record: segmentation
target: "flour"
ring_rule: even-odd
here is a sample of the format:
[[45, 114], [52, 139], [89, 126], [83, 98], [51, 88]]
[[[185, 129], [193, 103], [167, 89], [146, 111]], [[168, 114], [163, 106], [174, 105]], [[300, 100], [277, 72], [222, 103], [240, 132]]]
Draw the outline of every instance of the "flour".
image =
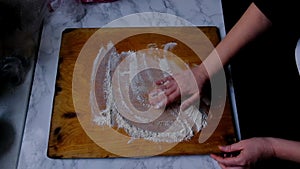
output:
[[171, 75], [172, 75], [172, 72], [169, 65], [168, 61], [166, 57], [166, 52], [173, 49], [177, 44], [178, 43], [172, 42], [165, 44], [162, 46], [164, 48], [164, 52], [165, 52], [163, 56], [164, 57], [160, 59], [159, 62], [159, 66], [166, 72]]
[[176, 45], [177, 47], [177, 43], [175, 42], [170, 42], [166, 44], [165, 43], [162, 47], [164, 48], [164, 51], [168, 51], [172, 50]]
[[[93, 115], [93, 121], [100, 126], [106, 125], [111, 127], [115, 126], [126, 131], [128, 135], [132, 138], [130, 142], [140, 138], [156, 142], [178, 142], [189, 139], [207, 125], [206, 122], [207, 117], [206, 113], [200, 111], [194, 106], [189, 107], [186, 111], [180, 112], [180, 103], [175, 103], [165, 109], [160, 116], [153, 119], [150, 118], [152, 112], [147, 112], [153, 109], [147, 100], [149, 89], [155, 86], [154, 82], [160, 72], [162, 77], [173, 73], [166, 56], [167, 52], [162, 56], [158, 56], [153, 59], [153, 63], [146, 58], [147, 53], [130, 51], [118, 53], [111, 42], [107, 46], [100, 49], [94, 62], [91, 82], [90, 102]], [[97, 92], [94, 87], [96, 79], [97, 71], [104, 57], [108, 57], [104, 74], [103, 84], [105, 104], [105, 109], [100, 110], [96, 98]], [[173, 42], [162, 45], [165, 51], [173, 49], [177, 44]], [[158, 67], [161, 71], [149, 69], [145, 69], [145, 71], [139, 71], [150, 66], [155, 62]], [[153, 48], [153, 54], [157, 49], [157, 44], [152, 44], [148, 47]], [[124, 112], [132, 118], [127, 119]], [[113, 78], [118, 80], [115, 81], [117, 85], [113, 84]], [[134, 104], [130, 102], [134, 99]], [[118, 86], [117, 90], [113, 87]]]

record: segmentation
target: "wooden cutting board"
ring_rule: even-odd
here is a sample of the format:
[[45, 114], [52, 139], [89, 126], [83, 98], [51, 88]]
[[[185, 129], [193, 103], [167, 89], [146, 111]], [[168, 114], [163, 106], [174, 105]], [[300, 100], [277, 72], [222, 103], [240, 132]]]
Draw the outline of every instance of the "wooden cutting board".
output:
[[[232, 112], [229, 99], [226, 99], [224, 111], [220, 118], [220, 123], [212, 125], [217, 127], [212, 134], [204, 137], [209, 138], [203, 142], [199, 143], [198, 139], [202, 130], [189, 140], [174, 144], [170, 143], [165, 143], [159, 144], [142, 141], [135, 141], [134, 145], [130, 143], [124, 144], [123, 140], [110, 139], [108, 143], [104, 141], [103, 146], [96, 141], [98, 139], [101, 141], [103, 137], [112, 136], [116, 133], [126, 134], [122, 130], [115, 128], [101, 127], [92, 123], [89, 106], [89, 90], [86, 85], [89, 79], [84, 77], [89, 75], [89, 66], [79, 65], [81, 71], [82, 77], [77, 77], [83, 85], [80, 89], [81, 93], [86, 90], [85, 94], [78, 96], [78, 92], [72, 87], [75, 64], [79, 56], [85, 53], [81, 50], [85, 48], [87, 44], [94, 45], [86, 54], [84, 61], [92, 63], [99, 50], [102, 45], [116, 37], [120, 38], [127, 37], [121, 41], [113, 41], [118, 52], [133, 50], [139, 50], [147, 47], [148, 43], [164, 44], [171, 41], [178, 43], [176, 48], [172, 51], [190, 66], [201, 63], [200, 59], [196, 56], [196, 52], [187, 47], [195, 45], [204, 57], [208, 55], [212, 49], [209, 45], [204, 44], [198, 44], [192, 40], [196, 37], [190, 27], [162, 27], [160, 28], [101, 28], [102, 32], [95, 35], [99, 29], [95, 28], [89, 28], [67, 29], [63, 31], [62, 36], [57, 75], [56, 85], [50, 129], [47, 155], [51, 158], [107, 158], [127, 156], [139, 157], [148, 156], [147, 151], [158, 148], [165, 147], [170, 147], [165, 151], [155, 154], [160, 156], [205, 154], [214, 153], [219, 153], [217, 146], [233, 143], [237, 140]], [[220, 42], [219, 30], [215, 27], [198, 27], [204, 34], [212, 44], [212, 46], [216, 46]], [[74, 101], [80, 100], [88, 107], [83, 107], [75, 110]], [[190, 44], [183, 43], [180, 39], [173, 38], [179, 35], [182, 35], [189, 40]], [[118, 147], [119, 154], [109, 150]], [[156, 30], [163, 33], [159, 34], [152, 31]], [[134, 36], [125, 36], [127, 34], [134, 34]], [[123, 153], [127, 155], [119, 155]]]

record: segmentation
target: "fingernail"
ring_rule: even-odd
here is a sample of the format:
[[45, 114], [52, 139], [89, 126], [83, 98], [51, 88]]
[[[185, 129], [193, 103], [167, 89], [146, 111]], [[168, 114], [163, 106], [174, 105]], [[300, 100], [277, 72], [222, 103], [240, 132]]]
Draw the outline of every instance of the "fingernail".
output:
[[168, 80], [164, 82], [163, 85], [165, 85], [171, 82]]

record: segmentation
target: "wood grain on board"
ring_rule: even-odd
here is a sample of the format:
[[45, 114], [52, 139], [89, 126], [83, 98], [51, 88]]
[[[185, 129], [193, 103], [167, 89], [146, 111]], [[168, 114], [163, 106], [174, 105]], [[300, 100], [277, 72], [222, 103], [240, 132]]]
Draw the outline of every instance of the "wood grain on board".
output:
[[[102, 32], [96, 35], [99, 29], [91, 28], [66, 29], [62, 34], [61, 46], [59, 56], [59, 65], [57, 73], [56, 85], [48, 146], [48, 157], [53, 158], [104, 158], [121, 157], [123, 152], [129, 156], [139, 157], [140, 156], [147, 156], [147, 152], [142, 152], [141, 147], [135, 145], [130, 143], [124, 146], [122, 140], [114, 140], [110, 139], [103, 147], [96, 143], [95, 140], [104, 140], [100, 137], [106, 137], [110, 135], [109, 131], [114, 131], [125, 134], [122, 130], [115, 128], [111, 130], [105, 130], [101, 127], [93, 124], [89, 107], [75, 110], [74, 101], [81, 100], [89, 105], [89, 92], [88, 87], [83, 86], [88, 82], [88, 78], [82, 77], [81, 93], [86, 90], [86, 94], [78, 96], [76, 89], [72, 88], [74, 69], [78, 56], [86, 54], [82, 50], [88, 42], [95, 46], [93, 50], [87, 52], [85, 61], [90, 64], [96, 56], [101, 46], [112, 39], [126, 37], [119, 41], [113, 41], [118, 52], [145, 49], [149, 43], [155, 43], [158, 47], [171, 41], [175, 42], [179, 45], [171, 51], [178, 56], [190, 66], [201, 63], [200, 59], [197, 56], [197, 51], [192, 50], [188, 47], [195, 45], [204, 57], [208, 55], [212, 49], [209, 45], [196, 43], [195, 36], [189, 27], [163, 27], [161, 28], [101, 28]], [[229, 99], [227, 98], [224, 111], [221, 115], [221, 119], [211, 136], [203, 143], [199, 143], [198, 139], [201, 131], [189, 140], [170, 145], [170, 149], [155, 155], [163, 156], [180, 155], [189, 155], [219, 153], [217, 146], [231, 143], [236, 141], [236, 135], [232, 112]], [[199, 28], [213, 45], [211, 46], [216, 46], [220, 40], [218, 29], [215, 27], [204, 27]], [[150, 144], [146, 143], [141, 146], [147, 151], [155, 148], [155, 143]], [[82, 75], [90, 76], [89, 68], [79, 64], [82, 68]], [[110, 144], [112, 149], [117, 146], [121, 153], [110, 151]], [[125, 36], [127, 31], [135, 36]], [[179, 35], [183, 35], [184, 39], [176, 38]], [[189, 39], [189, 42], [185, 42], [184, 38]], [[167, 148], [169, 143], [164, 143]], [[158, 30], [159, 34], [152, 30]], [[93, 134], [85, 131], [90, 130]], [[79, 76], [77, 79], [81, 80]]]

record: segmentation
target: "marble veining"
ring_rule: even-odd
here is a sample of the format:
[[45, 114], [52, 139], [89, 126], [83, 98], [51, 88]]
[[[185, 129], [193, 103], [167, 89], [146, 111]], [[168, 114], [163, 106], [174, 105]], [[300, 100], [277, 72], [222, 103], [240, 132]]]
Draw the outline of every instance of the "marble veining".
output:
[[77, 159], [69, 160], [51, 159], [47, 157], [47, 151], [53, 100], [56, 75], [60, 45], [62, 31], [66, 28], [101, 27], [105, 25], [114, 26], [173, 26], [172, 24], [178, 25], [185, 24], [179, 19], [173, 23], [164, 18], [154, 21], [146, 17], [141, 17], [133, 22], [123, 21], [125, 22], [112, 22], [115, 24], [108, 24], [117, 19], [134, 13], [151, 12], [167, 13], [179, 17], [183, 18], [195, 25], [216, 26], [220, 29], [221, 36], [224, 37], [225, 32], [221, 4], [221, 0], [140, 0], [136, 1], [130, 0], [121, 0], [110, 3], [102, 3], [82, 6], [71, 4], [71, 0], [67, 2], [63, 3], [61, 7], [47, 16], [43, 29], [33, 83], [23, 138], [18, 165], [18, 169], [56, 169], [60, 168], [85, 169], [111, 168], [112, 169], [142, 169], [152, 168], [175, 169], [182, 169], [186, 168], [193, 169], [204, 169], [219, 168], [218, 164], [207, 155], [201, 156], [152, 157], [135, 159], [131, 158], [101, 159]]

